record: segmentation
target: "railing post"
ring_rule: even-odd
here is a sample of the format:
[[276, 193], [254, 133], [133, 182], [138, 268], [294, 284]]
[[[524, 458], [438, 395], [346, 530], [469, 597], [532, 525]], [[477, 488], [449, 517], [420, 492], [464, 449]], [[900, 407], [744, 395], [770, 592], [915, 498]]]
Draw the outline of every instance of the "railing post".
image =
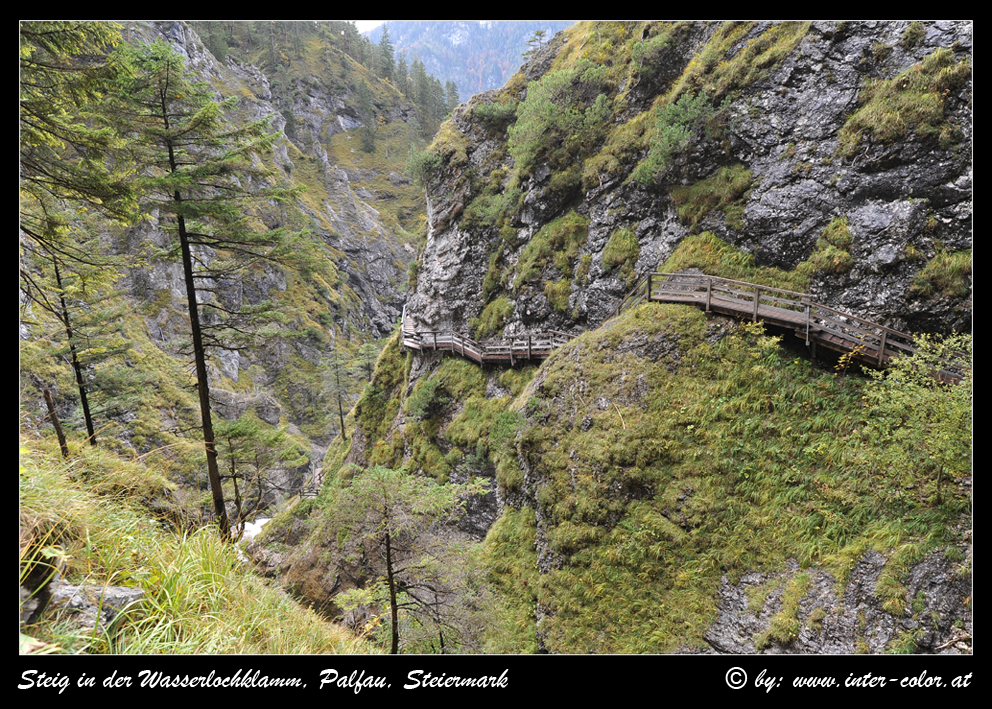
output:
[[754, 303], [753, 314], [753, 322], [756, 322], [757, 318], [760, 296], [761, 289], [756, 286], [755, 289]]
[[647, 275], [647, 298], [649, 302], [652, 300], [652, 274], [649, 272]]
[[527, 359], [530, 360], [532, 356], [532, 341], [531, 336], [532, 335], [528, 334], [527, 345]]
[[707, 277], [707, 288], [706, 307], [706, 311], [708, 314], [711, 310], [711, 303], [712, 283], [712, 279]]
[[883, 329], [882, 333], [881, 342], [879, 349], [878, 356], [878, 364], [881, 366], [883, 363], [884, 356], [884, 352], [886, 344], [887, 331]]
[[805, 303], [806, 309], [806, 345], [808, 348], [810, 344], [809, 333], [810, 327], [811, 305], [809, 302]]
[[433, 348], [436, 352], [438, 348], [437, 343], [437, 333], [436, 331], [432, 331], [433, 339]]

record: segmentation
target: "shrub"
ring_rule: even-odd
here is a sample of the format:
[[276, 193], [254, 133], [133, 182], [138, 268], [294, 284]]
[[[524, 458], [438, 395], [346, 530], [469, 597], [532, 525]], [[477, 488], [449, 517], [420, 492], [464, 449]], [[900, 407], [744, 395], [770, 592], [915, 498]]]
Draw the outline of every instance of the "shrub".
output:
[[481, 339], [501, 332], [507, 318], [513, 311], [514, 303], [505, 296], [501, 296], [487, 305], [478, 317], [471, 320], [470, 325], [476, 338]]
[[903, 47], [907, 49], [912, 49], [922, 42], [925, 37], [925, 30], [919, 21], [913, 21], [904, 31], [900, 42]]
[[500, 193], [484, 192], [476, 197], [465, 210], [462, 223], [462, 229], [470, 229], [481, 226], [493, 226], [498, 224], [500, 219], [510, 214], [517, 209], [522, 194], [519, 188], [512, 188]]
[[817, 273], [838, 274], [845, 273], [853, 267], [854, 260], [850, 253], [852, 237], [847, 225], [847, 217], [837, 217], [831, 221], [823, 231], [809, 259], [799, 265], [796, 270], [804, 275], [811, 276]]
[[704, 93], [694, 94], [686, 93], [674, 103], [666, 105], [658, 112], [654, 129], [654, 137], [651, 142], [649, 156], [632, 172], [632, 179], [642, 183], [648, 183], [661, 180], [676, 156], [684, 151], [703, 135], [705, 124], [715, 117], [716, 112], [708, 96]]
[[571, 289], [571, 279], [562, 279], [554, 282], [549, 281], [545, 283], [544, 293], [554, 309], [560, 312], [566, 312], [568, 308], [569, 297]]
[[573, 69], [555, 71], [528, 85], [527, 98], [517, 107], [517, 120], [509, 129], [508, 149], [515, 162], [516, 168], [523, 174], [527, 174], [540, 159], [544, 158], [553, 169], [566, 167], [582, 154], [587, 153], [600, 137], [610, 113], [609, 101], [602, 92], [605, 84], [605, 67], [600, 67], [587, 60], [580, 60]]
[[517, 106], [513, 103], [494, 102], [486, 104], [478, 104], [474, 106], [473, 111], [474, 117], [491, 131], [495, 132], [505, 129], [513, 120], [516, 114]]
[[426, 420], [436, 415], [451, 401], [451, 397], [445, 389], [443, 379], [431, 379], [419, 381], [406, 402], [406, 411], [408, 415], [420, 420]]
[[571, 261], [578, 255], [578, 250], [587, 239], [588, 219], [573, 211], [551, 222], [540, 229], [523, 250], [518, 261], [516, 278], [513, 285], [517, 290], [526, 282], [539, 276], [552, 260], [563, 276], [570, 276]]
[[753, 184], [753, 173], [742, 165], [736, 165], [731, 167], [722, 167], [711, 177], [690, 186], [676, 188], [671, 191], [672, 200], [677, 205], [680, 219], [694, 229], [709, 212], [718, 209], [724, 211], [730, 226], [738, 229], [743, 228], [743, 210], [747, 201], [741, 198], [745, 196]]
[[423, 186], [429, 179], [431, 172], [440, 165], [441, 161], [440, 156], [428, 150], [417, 150], [411, 147], [408, 153], [406, 164], [406, 170], [407, 174], [416, 180]]

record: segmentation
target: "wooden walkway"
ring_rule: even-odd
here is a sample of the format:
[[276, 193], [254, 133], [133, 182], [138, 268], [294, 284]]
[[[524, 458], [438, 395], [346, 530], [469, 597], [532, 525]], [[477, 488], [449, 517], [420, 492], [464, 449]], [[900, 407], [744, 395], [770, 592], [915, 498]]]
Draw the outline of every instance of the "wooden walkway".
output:
[[545, 359], [558, 347], [575, 336], [556, 331], [550, 331], [513, 340], [507, 343], [485, 345], [453, 331], [416, 331], [404, 305], [401, 322], [401, 330], [402, 344], [409, 349], [420, 351], [432, 350], [459, 354], [479, 364], [500, 364], [512, 366], [518, 362]]
[[[811, 348], [815, 357], [817, 345], [842, 353], [851, 353], [854, 358], [879, 367], [885, 366], [894, 357], [915, 352], [913, 336], [833, 308], [813, 302], [809, 294], [701, 274], [648, 273], [624, 298], [607, 320], [646, 300], [697, 305], [706, 311], [757, 321], [791, 330]], [[402, 317], [402, 338], [404, 347], [418, 351], [433, 350], [459, 354], [478, 363], [514, 364], [519, 361], [544, 359], [573, 336], [566, 333], [551, 331], [497, 345], [483, 345], [462, 335], [449, 331], [416, 331], [404, 305]], [[945, 382], [961, 379], [962, 371], [956, 364], [948, 363], [947, 369], [934, 374]]]
[[646, 275], [615, 310], [617, 314], [643, 300], [693, 304], [707, 311], [757, 321], [792, 330], [812, 348], [820, 345], [842, 353], [853, 353], [856, 358], [882, 367], [895, 356], [914, 352], [913, 336], [836, 309], [815, 303], [808, 294], [706, 275], [651, 273]]

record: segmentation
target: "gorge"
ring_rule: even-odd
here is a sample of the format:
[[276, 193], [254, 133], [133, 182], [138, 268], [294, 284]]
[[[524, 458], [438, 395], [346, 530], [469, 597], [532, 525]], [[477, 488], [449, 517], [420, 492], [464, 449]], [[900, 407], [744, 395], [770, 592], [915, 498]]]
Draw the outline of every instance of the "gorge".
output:
[[[428, 142], [421, 137], [425, 114], [390, 79], [371, 75], [317, 27], [286, 33], [279, 64], [263, 55], [260, 29], [231, 27], [228, 58], [220, 62], [185, 22], [133, 23], [131, 40], [165, 37], [221, 95], [236, 96], [245, 119], [269, 116], [282, 135], [264, 161], [280, 179], [309, 186], [306, 193], [257, 215], [262, 223], [307, 229], [320, 264], [310, 272], [261, 267], [215, 291], [218, 304], [275, 302], [287, 318], [255, 348], [216, 352], [210, 362], [213, 404], [222, 419], [282, 432], [280, 460], [269, 465], [275, 515], [248, 547], [257, 569], [307, 605], [387, 648], [396, 630], [400, 652], [527, 653], [971, 653], [971, 364], [958, 384], [932, 384], [915, 374], [939, 356], [970, 354], [972, 319], [972, 25], [971, 21], [637, 22], [579, 22], [535, 50], [505, 85], [455, 105]], [[183, 370], [183, 284], [165, 261], [129, 264], [117, 288], [137, 319], [122, 319], [135, 352], [155, 362], [144, 400], [114, 404], [112, 446], [173, 472], [143, 493], [164, 515], [188, 526], [202, 486]], [[610, 317], [647, 273], [741, 281], [808, 296], [817, 303], [917, 337], [918, 356], [870, 374], [847, 354], [814, 353], [792, 332], [650, 297]], [[61, 416], [71, 422], [77, 405], [67, 373], [51, 363], [56, 344], [34, 313], [22, 319], [22, 434], [48, 435], [42, 385], [57, 378]], [[418, 481], [416, 497], [399, 483], [381, 508], [358, 495], [367, 474], [398, 471]], [[424, 333], [446, 333], [452, 349], [530, 343], [501, 363], [449, 356]], [[367, 154], [360, 147], [359, 79], [372, 85], [377, 149]], [[167, 241], [151, 218], [122, 230], [124, 249]], [[368, 367], [347, 386], [331, 384], [340, 362], [364, 360]], [[376, 537], [377, 524], [401, 516], [410, 524]], [[549, 331], [557, 339], [538, 357], [532, 344]], [[234, 443], [223, 450], [222, 464], [242, 455]], [[298, 496], [316, 478], [316, 496]]]

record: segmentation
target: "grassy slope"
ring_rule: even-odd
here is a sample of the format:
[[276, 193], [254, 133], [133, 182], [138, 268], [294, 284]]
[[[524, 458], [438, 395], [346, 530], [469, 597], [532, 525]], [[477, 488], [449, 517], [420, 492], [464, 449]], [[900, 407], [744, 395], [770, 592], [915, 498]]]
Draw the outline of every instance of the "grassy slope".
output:
[[[578, 339], [545, 364], [545, 374], [527, 407], [528, 420], [521, 433], [520, 457], [531, 467], [526, 478], [541, 482], [535, 491], [551, 567], [541, 578], [535, 598], [546, 613], [540, 629], [549, 649], [560, 652], [664, 652], [701, 643], [701, 633], [715, 618], [717, 589], [724, 573], [733, 579], [750, 570], [773, 570], [792, 557], [804, 566], [822, 566], [843, 583], [854, 562], [869, 548], [894, 555], [879, 586], [898, 615], [905, 603], [899, 574], [931, 547], [954, 541], [950, 530], [969, 506], [967, 496], [954, 494], [935, 505], [925, 476], [908, 480], [902, 471], [881, 469], [870, 459], [870, 443], [861, 435], [863, 379], [818, 371], [754, 327], [743, 326], [714, 345], [707, 341], [714, 328], [701, 313], [684, 307], [648, 304], [626, 314], [616, 322]], [[618, 345], [641, 340], [666, 353], [655, 361], [637, 352], [617, 354]]]
[[[359, 404], [357, 419], [368, 439], [369, 461], [445, 477], [455, 470], [494, 466], [507, 507], [482, 546], [492, 592], [483, 647], [492, 652], [528, 652], [537, 649], [536, 607], [543, 609], [539, 632], [547, 648], [557, 652], [663, 652], [701, 644], [702, 632], [713, 622], [721, 577], [781, 569], [787, 559], [829, 571], [841, 583], [864, 552], [873, 548], [891, 557], [878, 586], [885, 607], [899, 616], [907, 605], [901, 575], [928, 550], [955, 542], [953, 528], [969, 507], [968, 495], [949, 484], [936, 505], [933, 475], [912, 474], [881, 464], [865, 426], [871, 414], [862, 401], [870, 381], [854, 373], [817, 368], [756, 327], [715, 320], [688, 306], [646, 304], [570, 343], [540, 368], [501, 374], [512, 396], [486, 400], [484, 374], [470, 363], [451, 357], [415, 384], [406, 401], [407, 362], [395, 343], [384, 351], [376, 381]], [[664, 268], [705, 267], [708, 272], [795, 287], [796, 275], [754, 267], [747, 258], [707, 234], [685, 240]], [[795, 626], [768, 637], [787, 642]], [[401, 409], [407, 413], [402, 429], [391, 424]]]
[[132, 586], [145, 590], [145, 599], [127, 612], [116, 636], [71, 629], [70, 625], [50, 620], [21, 630], [43, 644], [34, 651], [194, 654], [245, 653], [324, 653], [373, 651], [347, 632], [327, 623], [245, 570], [233, 546], [221, 544], [213, 527], [185, 534], [174, 533], [152, 518], [144, 504], [170, 486], [161, 474], [137, 461], [126, 462], [105, 451], [80, 445], [69, 462], [63, 461], [49, 444], [24, 437], [21, 442], [20, 489], [20, 555], [22, 578], [33, 564], [63, 562], [62, 577], [71, 584]]

